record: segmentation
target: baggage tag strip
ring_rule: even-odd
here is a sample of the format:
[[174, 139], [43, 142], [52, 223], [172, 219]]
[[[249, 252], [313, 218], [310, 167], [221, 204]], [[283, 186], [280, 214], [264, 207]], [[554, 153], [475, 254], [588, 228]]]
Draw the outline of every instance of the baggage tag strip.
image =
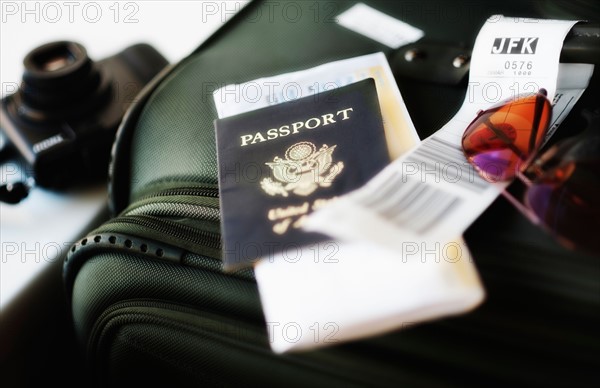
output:
[[393, 250], [402, 249], [408, 241], [443, 242], [461, 234], [486, 209], [508, 184], [504, 182], [490, 183], [482, 179], [464, 157], [461, 146], [462, 134], [478, 112], [514, 96], [526, 93], [535, 93], [541, 88], [546, 89], [554, 106], [551, 124], [547, 137], [551, 136], [572, 108], [588, 85], [594, 66], [586, 64], [559, 64], [559, 57], [564, 39], [576, 21], [566, 21], [512, 18], [496, 15], [487, 20], [476, 39], [470, 71], [469, 85], [463, 105], [456, 115], [443, 127], [424, 141], [416, 148], [391, 164], [362, 188], [342, 197], [310, 215], [304, 225], [306, 230], [324, 233], [343, 241], [372, 241]]

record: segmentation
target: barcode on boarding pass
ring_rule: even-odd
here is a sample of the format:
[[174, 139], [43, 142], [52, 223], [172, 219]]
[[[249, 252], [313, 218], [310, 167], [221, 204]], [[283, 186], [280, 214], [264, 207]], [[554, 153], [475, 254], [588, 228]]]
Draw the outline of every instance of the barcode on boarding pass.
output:
[[464, 201], [459, 197], [426, 183], [422, 182], [414, 177], [407, 177], [397, 172], [393, 172], [387, 181], [378, 187], [376, 192], [356, 192], [355, 197], [360, 204], [374, 211], [383, 218], [402, 228], [409, 229], [418, 234], [423, 234], [447, 213]]
[[478, 174], [472, 166], [467, 161], [460, 147], [442, 139], [436, 136], [433, 136], [426, 140], [413, 152], [403, 160], [403, 171], [404, 175], [411, 175], [418, 176], [423, 181], [430, 181], [435, 180], [435, 183], [445, 182], [455, 184], [461, 187], [477, 193], [485, 191], [489, 184], [483, 179]]

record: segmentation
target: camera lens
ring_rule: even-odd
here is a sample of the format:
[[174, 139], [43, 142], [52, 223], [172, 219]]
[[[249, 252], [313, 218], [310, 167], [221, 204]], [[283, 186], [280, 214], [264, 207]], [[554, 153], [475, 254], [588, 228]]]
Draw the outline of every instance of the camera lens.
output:
[[[46, 44], [33, 50], [25, 57], [23, 62], [25, 68], [17, 102], [20, 107], [20, 115], [36, 121], [52, 119], [62, 119], [91, 109], [105, 97], [108, 86], [102, 85], [100, 73], [93, 61], [89, 58], [84, 47], [80, 43], [65, 41], [60, 41]], [[84, 104], [85, 108], [80, 105]]]
[[71, 86], [76, 82], [80, 81], [88, 77], [92, 71], [92, 62], [83, 46], [74, 42], [54, 42], [36, 48], [27, 55], [24, 60], [25, 71], [23, 75], [23, 82], [29, 87], [46, 89], [54, 87], [58, 87], [62, 88]]
[[51, 72], [63, 69], [72, 64], [75, 63], [76, 55], [67, 45], [60, 45], [41, 52], [34, 52], [30, 59], [32, 64], [38, 69], [43, 72]]

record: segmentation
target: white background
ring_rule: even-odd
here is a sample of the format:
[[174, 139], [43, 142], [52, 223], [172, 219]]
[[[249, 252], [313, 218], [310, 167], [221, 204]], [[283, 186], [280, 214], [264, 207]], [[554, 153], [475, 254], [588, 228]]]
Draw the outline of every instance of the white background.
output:
[[151, 43], [171, 62], [175, 62], [187, 55], [248, 1], [104, 1], [0, 1], [1, 22], [0, 33], [0, 79], [3, 85], [2, 96], [7, 92], [7, 83], [19, 82], [22, 72], [22, 60], [29, 51], [44, 43], [59, 40], [74, 40], [84, 45], [87, 49], [90, 57], [98, 60], [116, 53], [130, 45], [141, 42]]

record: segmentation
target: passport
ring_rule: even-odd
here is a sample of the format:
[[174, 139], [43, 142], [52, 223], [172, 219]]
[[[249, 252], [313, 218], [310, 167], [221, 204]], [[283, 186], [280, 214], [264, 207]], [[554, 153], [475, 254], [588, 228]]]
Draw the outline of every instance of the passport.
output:
[[369, 79], [328, 91], [229, 117], [215, 120], [218, 163], [224, 269], [231, 270], [250, 265], [263, 258], [272, 258], [276, 252], [291, 260], [299, 260], [303, 246], [326, 240], [328, 236], [303, 231], [300, 226], [307, 215], [338, 197], [362, 186], [390, 162], [374, 79]]

